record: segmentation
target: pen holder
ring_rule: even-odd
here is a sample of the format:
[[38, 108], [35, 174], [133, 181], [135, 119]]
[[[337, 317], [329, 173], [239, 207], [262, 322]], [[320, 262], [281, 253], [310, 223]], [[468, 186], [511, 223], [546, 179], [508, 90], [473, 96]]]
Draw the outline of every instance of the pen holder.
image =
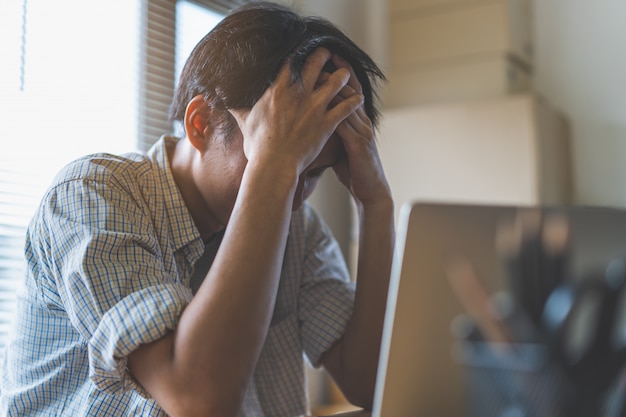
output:
[[544, 345], [538, 344], [516, 344], [506, 352], [494, 350], [494, 346], [484, 342], [466, 341], [460, 345], [460, 360], [466, 367], [466, 382], [469, 417], [623, 417], [623, 390], [614, 388], [600, 396], [592, 397], [591, 391], [574, 383], [564, 376], [562, 370], [550, 357]]

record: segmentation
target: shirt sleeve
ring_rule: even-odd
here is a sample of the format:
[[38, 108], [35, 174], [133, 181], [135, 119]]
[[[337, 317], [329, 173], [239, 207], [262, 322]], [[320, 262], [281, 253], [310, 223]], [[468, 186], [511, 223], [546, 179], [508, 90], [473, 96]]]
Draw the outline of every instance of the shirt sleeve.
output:
[[74, 180], [57, 185], [44, 199], [38, 231], [41, 263], [45, 266], [39, 284], [44, 298], [48, 304], [66, 313], [71, 323], [86, 341], [89, 355], [89, 375], [96, 387], [107, 393], [114, 393], [133, 388], [147, 398], [146, 393], [134, 380], [126, 369], [126, 356], [140, 345], [156, 340], [175, 328], [182, 311], [192, 298], [190, 289], [177, 282], [176, 277], [166, 276], [162, 253], [148, 215], [134, 198], [124, 190], [87, 180]]
[[352, 315], [355, 291], [355, 285], [351, 282], [347, 267], [341, 250], [330, 230], [311, 207], [306, 207], [305, 216], [306, 246], [299, 304], [299, 316], [301, 323], [301, 331], [304, 350], [311, 364], [316, 367], [321, 366], [321, 356], [341, 338]]
[[151, 342], [158, 339], [171, 330], [175, 328], [178, 318], [184, 307], [190, 300], [189, 290], [181, 285], [171, 284], [169, 285], [156, 285], [133, 293], [123, 299], [105, 313], [89, 341], [89, 374], [91, 379], [100, 390], [109, 393], [114, 393], [122, 390], [135, 389], [144, 397], [150, 397], [145, 390], [131, 378], [126, 367], [126, 357], [141, 344]]

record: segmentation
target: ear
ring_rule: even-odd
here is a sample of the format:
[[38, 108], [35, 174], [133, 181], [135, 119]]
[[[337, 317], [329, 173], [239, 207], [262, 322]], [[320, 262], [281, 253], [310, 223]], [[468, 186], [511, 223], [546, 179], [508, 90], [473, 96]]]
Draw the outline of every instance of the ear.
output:
[[202, 95], [196, 95], [188, 104], [185, 113], [184, 124], [186, 135], [191, 144], [199, 151], [203, 151], [206, 145], [206, 138], [212, 133], [211, 114], [212, 108], [207, 104]]

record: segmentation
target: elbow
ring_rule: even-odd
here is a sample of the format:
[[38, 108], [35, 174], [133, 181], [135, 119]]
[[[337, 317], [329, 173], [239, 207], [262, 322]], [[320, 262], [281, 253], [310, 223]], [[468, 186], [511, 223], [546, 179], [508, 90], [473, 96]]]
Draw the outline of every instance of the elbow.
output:
[[374, 397], [374, 387], [364, 387], [360, 389], [349, 389], [344, 392], [346, 399], [352, 404], [356, 406], [364, 409], [370, 411], [372, 410]]
[[[173, 375], [166, 386], [154, 391], [152, 396], [169, 417], [238, 417], [245, 397], [245, 387], [227, 383], [227, 378], [223, 378], [219, 381], [213, 378], [177, 378]], [[188, 370], [185, 375], [189, 376], [192, 372]]]
[[227, 396], [209, 395], [189, 395], [189, 393], [180, 394], [176, 400], [169, 403], [168, 409], [163, 407], [167, 414], [172, 417], [204, 417], [208, 416], [223, 417], [235, 417], [239, 415], [242, 402], [240, 398], [228, 398]]
[[347, 401], [356, 406], [368, 410], [372, 410], [375, 393], [376, 377], [371, 375], [364, 375], [360, 373], [356, 375], [339, 385]]
[[356, 358], [354, 354], [348, 354], [348, 350], [343, 350], [339, 351], [335, 350], [332, 354], [334, 356], [327, 356], [326, 360], [333, 377], [348, 402], [358, 407], [368, 410], [372, 409], [376, 390], [377, 370], [377, 361], [360, 358]]

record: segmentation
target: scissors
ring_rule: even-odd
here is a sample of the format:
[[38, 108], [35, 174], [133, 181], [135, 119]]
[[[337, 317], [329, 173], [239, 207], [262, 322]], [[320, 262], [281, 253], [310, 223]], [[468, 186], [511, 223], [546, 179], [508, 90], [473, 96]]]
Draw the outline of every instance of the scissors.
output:
[[572, 415], [597, 415], [603, 396], [623, 371], [626, 360], [626, 291], [626, 262], [622, 259], [613, 259], [603, 268], [594, 270], [575, 283], [564, 284], [556, 288], [547, 299], [542, 320], [547, 335], [550, 348], [567, 381], [572, 384]]

